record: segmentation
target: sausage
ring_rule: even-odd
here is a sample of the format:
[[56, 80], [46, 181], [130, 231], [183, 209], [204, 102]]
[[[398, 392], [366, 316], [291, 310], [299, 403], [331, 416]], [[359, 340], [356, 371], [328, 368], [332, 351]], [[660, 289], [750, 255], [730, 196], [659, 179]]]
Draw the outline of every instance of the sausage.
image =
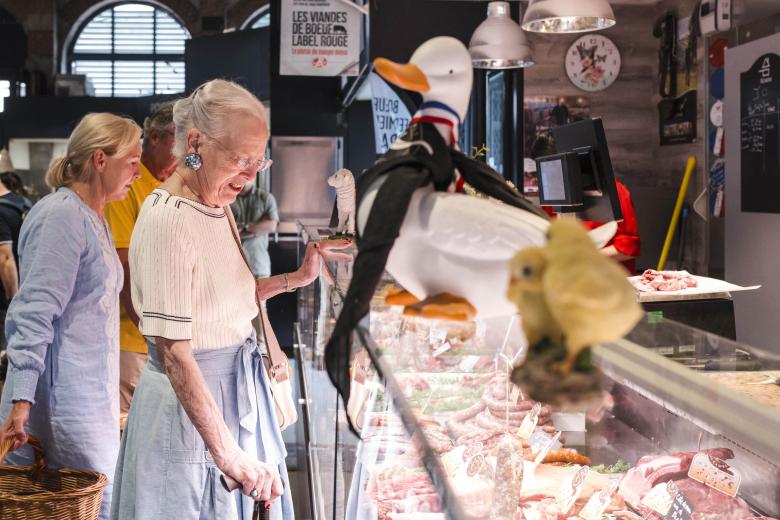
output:
[[499, 442], [497, 449], [496, 467], [494, 479], [494, 489], [490, 519], [513, 520], [518, 507], [523, 477], [523, 459], [516, 447], [511, 435], [504, 435]]
[[488, 408], [495, 410], [501, 410], [513, 412], [529, 411], [537, 402], [530, 400], [525, 400], [514, 403], [508, 402], [504, 399], [498, 399], [491, 396], [486, 393], [482, 398]]
[[[531, 410], [519, 411], [508, 411], [505, 409], [497, 409], [488, 407], [490, 414], [502, 420], [508, 418], [511, 420], [517, 420], [522, 421]], [[542, 422], [542, 418], [546, 418], [551, 415], [551, 411], [549, 407], [543, 406], [540, 413], [538, 422]]]
[[456, 422], [460, 422], [465, 421], [475, 416], [479, 413], [485, 409], [486, 405], [484, 401], [480, 400], [471, 406], [467, 408], [454, 413], [450, 417], [450, 421]]
[[544, 463], [565, 463], [591, 466], [591, 460], [586, 456], [581, 454], [574, 449], [564, 448], [560, 448], [560, 449], [549, 452], [543, 460]]

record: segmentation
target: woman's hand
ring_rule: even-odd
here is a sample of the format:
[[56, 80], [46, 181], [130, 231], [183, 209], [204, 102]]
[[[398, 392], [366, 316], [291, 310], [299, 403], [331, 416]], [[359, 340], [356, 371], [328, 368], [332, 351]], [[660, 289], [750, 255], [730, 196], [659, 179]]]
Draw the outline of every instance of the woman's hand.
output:
[[14, 404], [10, 415], [0, 432], [0, 436], [3, 439], [14, 436], [15, 440], [9, 451], [13, 451], [18, 449], [28, 442], [28, 436], [24, 428], [29, 420], [29, 412], [31, 407], [31, 403], [27, 401], [16, 401]]
[[321, 261], [351, 261], [352, 257], [347, 254], [334, 252], [334, 250], [343, 249], [351, 245], [353, 240], [347, 239], [338, 239], [336, 240], [323, 240], [316, 242], [311, 242], [307, 244], [305, 255], [301, 266], [295, 274], [297, 275], [296, 284], [299, 287], [305, 286], [311, 283], [319, 276], [320, 272]]
[[[284, 493], [284, 487], [276, 466], [253, 459], [244, 452], [239, 450], [227, 463], [220, 465], [220, 470], [226, 475], [240, 483], [244, 494], [253, 498], [258, 501], [273, 501]], [[253, 491], [258, 492], [253, 497]]]

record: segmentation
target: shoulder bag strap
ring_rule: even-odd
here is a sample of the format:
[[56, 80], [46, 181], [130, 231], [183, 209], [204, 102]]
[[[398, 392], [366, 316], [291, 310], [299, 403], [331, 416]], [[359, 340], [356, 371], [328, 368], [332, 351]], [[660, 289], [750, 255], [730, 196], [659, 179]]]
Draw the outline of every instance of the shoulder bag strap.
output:
[[[262, 331], [264, 336], [270, 362], [269, 375], [278, 382], [286, 381], [289, 377], [288, 364], [287, 357], [281, 349], [277, 339], [269, 321], [265, 307], [259, 300], [257, 300], [262, 326]], [[234, 239], [248, 269], [251, 269], [240, 241], [236, 224], [232, 212], [229, 207], [224, 208], [231, 230]]]

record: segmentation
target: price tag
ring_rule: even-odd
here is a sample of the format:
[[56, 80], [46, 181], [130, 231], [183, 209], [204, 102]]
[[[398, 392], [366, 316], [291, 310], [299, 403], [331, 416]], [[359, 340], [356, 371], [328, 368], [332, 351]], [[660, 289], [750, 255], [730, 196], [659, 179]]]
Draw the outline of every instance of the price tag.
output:
[[541, 430], [537, 430], [529, 437], [528, 442], [532, 452], [537, 454], [533, 462], [532, 473], [544, 459], [550, 451], [559, 449], [562, 445], [558, 440], [562, 432], [557, 432], [553, 437]]
[[476, 336], [479, 337], [483, 337], [486, 333], [486, 327], [487, 329], [486, 323], [482, 320], [478, 320], [476, 323]]
[[[693, 507], [685, 495], [678, 489], [669, 511], [665, 516], [665, 520], [691, 520], [693, 513]], [[669, 483], [673, 484], [675, 483], [671, 482]]]
[[442, 464], [446, 473], [450, 478], [454, 477], [465, 463], [464, 454], [466, 447], [464, 446], [459, 446], [448, 452], [441, 457]]
[[541, 403], [537, 402], [523, 419], [518, 434], [523, 439], [528, 439], [534, 431], [538, 423], [538, 419], [541, 411]]
[[471, 458], [468, 463], [466, 469], [468, 477], [474, 477], [478, 475], [481, 471], [483, 467], [486, 463], [483, 455], [480, 453]]
[[741, 481], [741, 476], [738, 471], [719, 458], [711, 456], [703, 452], [695, 454], [688, 473], [689, 477], [702, 483], [727, 495], [733, 497], [737, 496]]
[[580, 494], [590, 469], [588, 466], [577, 466], [578, 468], [576, 472], [565, 479], [556, 495], [556, 499], [561, 509], [564, 516], [566, 515], [576, 501]]
[[619, 483], [619, 479], [611, 479], [608, 484], [597, 493], [593, 494], [579, 515], [584, 520], [601, 520], [605, 512], [611, 503], [613, 495], [618, 488]]
[[642, 498], [641, 503], [664, 517], [669, 512], [675, 495], [670, 493], [670, 483], [673, 487], [671, 491], [676, 491], [676, 485], [671, 481], [664, 483], [660, 483], [651, 489], [652, 490]]
[[473, 457], [482, 454], [484, 446], [482, 442], [477, 441], [468, 445], [463, 452], [463, 461], [466, 462]]
[[512, 384], [512, 388], [510, 392], [509, 401], [516, 404], [518, 401], [523, 395], [521, 389], [517, 386]]
[[447, 333], [446, 329], [436, 328], [431, 328], [429, 334], [429, 338], [432, 343], [437, 343], [444, 342], [447, 338]]
[[480, 356], [474, 355], [468, 355], [463, 358], [459, 365], [460, 370], [465, 372], [469, 372], [473, 371], [480, 360]]
[[670, 480], [665, 483], [657, 484], [641, 501], [642, 504], [663, 516], [665, 520], [690, 520], [693, 514], [693, 507], [688, 499], [679, 489], [675, 482]]
[[451, 344], [449, 342], [445, 342], [440, 346], [436, 348], [433, 352], [433, 357], [436, 358], [448, 351], [452, 348]]

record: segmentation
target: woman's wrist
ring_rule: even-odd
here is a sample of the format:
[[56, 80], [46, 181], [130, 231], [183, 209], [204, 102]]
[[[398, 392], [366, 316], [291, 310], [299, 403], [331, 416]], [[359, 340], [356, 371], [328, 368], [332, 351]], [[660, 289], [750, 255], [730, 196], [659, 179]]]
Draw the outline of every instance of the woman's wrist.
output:
[[216, 465], [223, 470], [231, 465], [238, 457], [242, 451], [238, 445], [234, 441], [231, 445], [220, 448], [210, 450], [212, 456]]
[[299, 269], [291, 273], [287, 273], [287, 277], [289, 285], [288, 291], [291, 291], [307, 285], [304, 280], [301, 274]]

